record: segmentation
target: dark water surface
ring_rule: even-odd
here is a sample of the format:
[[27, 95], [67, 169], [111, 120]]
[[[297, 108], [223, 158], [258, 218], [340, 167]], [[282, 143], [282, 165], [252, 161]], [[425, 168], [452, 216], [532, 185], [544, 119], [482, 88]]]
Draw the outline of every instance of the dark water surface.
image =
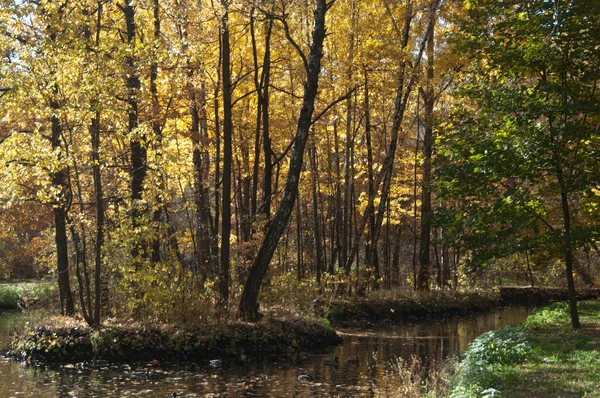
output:
[[[299, 358], [294, 364], [289, 361], [261, 361], [257, 358], [224, 362], [220, 368], [212, 368], [208, 362], [201, 364], [162, 364], [156, 373], [147, 375], [150, 364], [90, 365], [73, 364], [61, 367], [36, 367], [0, 357], [0, 397], [168, 397], [175, 392], [178, 397], [354, 397], [385, 396], [387, 390], [399, 382], [389, 375], [397, 358], [409, 359], [415, 356], [427, 362], [441, 362], [455, 353], [464, 351], [472, 339], [487, 331], [521, 323], [531, 312], [531, 308], [517, 307], [446, 320], [425, 321], [391, 326], [378, 326], [371, 329], [347, 329], [340, 331], [345, 343], [322, 353]], [[7, 344], [11, 330], [22, 327], [27, 321], [35, 322], [35, 316], [4, 312], [0, 317], [0, 348]], [[326, 366], [323, 361], [335, 356], [339, 357], [339, 367]], [[310, 375], [312, 382], [298, 382], [300, 374]], [[345, 362], [358, 356], [358, 364]]]

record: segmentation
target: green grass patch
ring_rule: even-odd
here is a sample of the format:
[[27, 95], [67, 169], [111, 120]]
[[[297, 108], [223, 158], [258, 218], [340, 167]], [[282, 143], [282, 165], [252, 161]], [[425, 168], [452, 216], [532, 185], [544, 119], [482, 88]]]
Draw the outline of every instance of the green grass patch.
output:
[[571, 329], [568, 306], [566, 303], [556, 303], [538, 310], [528, 318], [521, 328], [510, 327], [487, 333], [474, 340], [458, 366], [450, 397], [600, 397], [600, 301], [588, 301], [579, 303], [578, 307], [583, 330], [575, 331]]

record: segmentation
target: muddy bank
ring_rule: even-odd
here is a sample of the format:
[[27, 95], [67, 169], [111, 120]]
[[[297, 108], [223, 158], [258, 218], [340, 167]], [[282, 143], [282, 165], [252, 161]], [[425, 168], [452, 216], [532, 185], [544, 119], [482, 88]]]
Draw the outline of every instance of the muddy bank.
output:
[[332, 325], [344, 327], [349, 326], [360, 326], [378, 323], [389, 323], [437, 317], [441, 318], [489, 310], [495, 308], [501, 307], [502, 303], [498, 294], [492, 292], [488, 293], [462, 293], [434, 295], [419, 299], [407, 298], [379, 299], [367, 299], [354, 301], [338, 300], [327, 303], [319, 303], [322, 307], [325, 315]]
[[[564, 288], [538, 287], [503, 287], [499, 289], [499, 294], [501, 302], [506, 305], [514, 304], [533, 305], [544, 305], [559, 301], [568, 301], [568, 290]], [[577, 300], [587, 300], [596, 298], [600, 298], [600, 289], [577, 289]]]
[[242, 355], [287, 358], [292, 358], [301, 351], [314, 351], [342, 343], [341, 338], [325, 324], [300, 320], [288, 321], [269, 320], [258, 324], [234, 323], [222, 325], [206, 325], [179, 327], [108, 326], [96, 330], [69, 320], [68, 326], [51, 320], [47, 324], [28, 331], [15, 339], [10, 346], [8, 355], [29, 361], [70, 362], [94, 360], [105, 360], [113, 362], [152, 360], [202, 361], [208, 359], [238, 357]]

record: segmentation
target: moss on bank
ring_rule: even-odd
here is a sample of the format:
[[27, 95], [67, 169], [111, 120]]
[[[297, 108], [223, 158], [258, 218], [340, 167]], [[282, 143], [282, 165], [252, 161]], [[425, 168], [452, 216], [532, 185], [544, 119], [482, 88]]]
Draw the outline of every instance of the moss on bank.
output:
[[451, 393], [451, 397], [589, 397], [600, 397], [600, 302], [596, 300], [578, 303], [582, 327], [581, 331], [573, 331], [571, 327], [567, 303], [556, 303], [537, 311], [526, 320], [522, 328], [506, 328], [484, 334], [475, 339], [459, 364]]
[[361, 325], [367, 323], [392, 322], [398, 322], [409, 319], [418, 319], [432, 317], [444, 317], [489, 310], [501, 306], [501, 302], [497, 293], [470, 292], [468, 293], [448, 292], [437, 294], [433, 293], [423, 297], [416, 298], [369, 299], [350, 301], [335, 300], [329, 304], [319, 303], [325, 308], [324, 312], [332, 325], [339, 326]]
[[341, 338], [326, 324], [301, 320], [287, 321], [271, 320], [256, 324], [234, 323], [219, 325], [200, 325], [180, 327], [166, 326], [155, 326], [149, 327], [136, 325], [124, 326], [112, 325], [95, 330], [75, 321], [63, 318], [55, 317], [47, 320], [45, 325], [28, 331], [17, 337], [9, 348], [9, 355], [20, 358], [33, 360], [67, 362], [101, 359], [116, 362], [138, 360], [176, 360], [197, 361], [218, 357], [231, 357], [243, 354], [269, 356], [291, 357], [299, 351], [313, 351], [341, 343]]

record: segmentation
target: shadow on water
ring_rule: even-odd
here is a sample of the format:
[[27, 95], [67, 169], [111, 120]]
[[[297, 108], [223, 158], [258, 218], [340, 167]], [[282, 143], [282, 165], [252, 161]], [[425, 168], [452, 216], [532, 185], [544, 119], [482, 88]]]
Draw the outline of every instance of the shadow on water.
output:
[[[390, 379], [386, 375], [390, 369], [390, 363], [398, 357], [407, 360], [414, 356], [428, 363], [440, 363], [455, 353], [464, 351], [472, 339], [489, 330], [522, 323], [531, 312], [531, 308], [517, 307], [464, 317], [375, 327], [371, 329], [347, 329], [340, 331], [345, 342], [340, 346], [319, 355], [300, 356], [294, 364], [287, 361], [262, 361], [257, 358], [225, 362], [218, 367], [211, 367], [208, 361], [203, 364], [164, 364], [154, 371], [149, 364], [76, 364], [59, 367], [36, 367], [6, 359], [0, 359], [0, 397], [22, 396], [33, 397], [112, 397], [129, 396], [168, 397], [175, 392], [178, 397], [221, 396], [276, 397], [373, 396], [376, 391], [384, 392]], [[35, 321], [29, 316], [18, 313], [2, 313], [0, 317], [0, 346], [6, 346], [11, 329], [22, 327], [26, 321]], [[324, 359], [340, 358], [337, 366], [325, 365]], [[306, 375], [310, 381], [298, 381], [298, 375]]]

